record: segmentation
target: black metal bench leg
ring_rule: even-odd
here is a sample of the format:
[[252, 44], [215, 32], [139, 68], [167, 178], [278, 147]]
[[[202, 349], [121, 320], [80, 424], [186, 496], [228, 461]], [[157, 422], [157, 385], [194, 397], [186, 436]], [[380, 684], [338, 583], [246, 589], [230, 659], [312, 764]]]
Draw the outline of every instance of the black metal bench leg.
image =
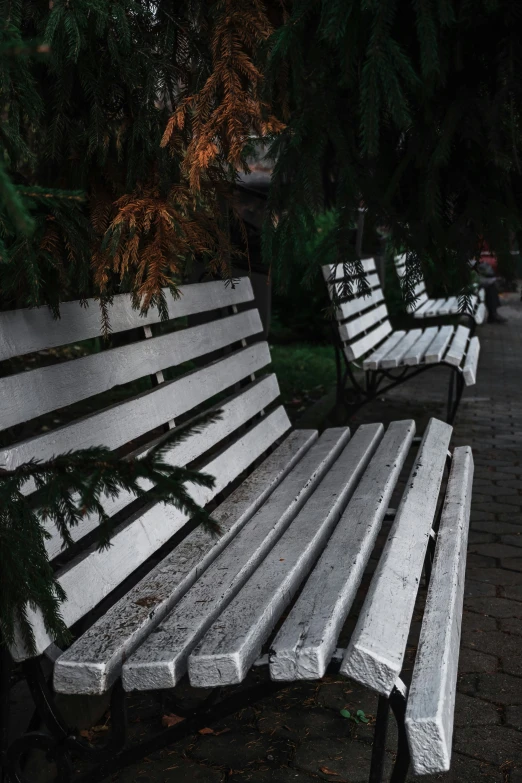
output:
[[383, 783], [385, 755], [390, 703], [389, 699], [384, 696], [379, 696], [373, 745], [372, 752], [369, 783]]
[[410, 755], [406, 732], [405, 721], [406, 706], [407, 702], [406, 695], [395, 686], [389, 698], [390, 705], [394, 714], [397, 723], [398, 733], [398, 743], [396, 759], [390, 780], [390, 783], [405, 783], [410, 764]]

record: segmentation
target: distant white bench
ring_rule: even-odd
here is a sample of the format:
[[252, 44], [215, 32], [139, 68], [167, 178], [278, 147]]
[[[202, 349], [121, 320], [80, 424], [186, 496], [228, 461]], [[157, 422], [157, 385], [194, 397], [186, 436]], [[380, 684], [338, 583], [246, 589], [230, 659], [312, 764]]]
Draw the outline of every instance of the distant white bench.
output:
[[[253, 665], [267, 663], [274, 687], [338, 670], [377, 691], [381, 695], [372, 763], [372, 781], [381, 780], [388, 705], [399, 720], [399, 747], [394, 782], [404, 781], [410, 758], [416, 774], [435, 773], [449, 769], [473, 462], [469, 446], [449, 450], [452, 427], [433, 418], [426, 430], [396, 513], [388, 506], [414, 438], [415, 424], [411, 420], [361, 426], [354, 434], [346, 427], [317, 431], [291, 430], [274, 373], [264, 372], [271, 359], [266, 342], [253, 341], [263, 329], [257, 310], [252, 307], [253, 293], [246, 277], [231, 288], [218, 281], [185, 286], [179, 300], [168, 299], [171, 319], [208, 311], [209, 322], [157, 334], [158, 312], [141, 319], [125, 296], [115, 297], [110, 321], [114, 332], [128, 332], [128, 344], [0, 378], [0, 420], [5, 430], [153, 373], [156, 386], [53, 428], [43, 430], [3, 448], [2, 463], [12, 467], [32, 457], [43, 459], [67, 450], [102, 443], [116, 450], [130, 443], [133, 454], [145, 451], [158, 436], [158, 427], [172, 426], [221, 392], [222, 418], [172, 448], [168, 458], [173, 464], [195, 464], [216, 477], [215, 488], [191, 490], [201, 504], [216, 503], [213, 514], [223, 534], [214, 540], [174, 508], [153, 503], [138, 509], [124, 493], [106, 506], [121, 519], [108, 550], [99, 551], [89, 537], [98, 521], [89, 517], [72, 532], [78, 549], [68, 561], [55, 530], [49, 525], [48, 556], [57, 563], [57, 579], [67, 594], [62, 616], [78, 637], [66, 651], [59, 650], [47, 633], [39, 611], [28, 609], [39, 653], [54, 661], [54, 689], [62, 694], [102, 694], [112, 687], [112, 738], [105, 749], [95, 750], [63, 722], [40, 666], [41, 659], [30, 658], [20, 639], [10, 652], [21, 663], [48, 731], [20, 736], [3, 755], [3, 763], [17, 781], [23, 756], [32, 748], [44, 750], [57, 762], [62, 781], [69, 781], [68, 753], [100, 760], [96, 781], [125, 765], [124, 692], [170, 689], [187, 674], [194, 686], [214, 687], [242, 683]], [[97, 336], [100, 314], [95, 301], [85, 309], [74, 303], [63, 305], [61, 321], [54, 321], [46, 309], [0, 313], [0, 358], [4, 360]], [[350, 610], [386, 515], [395, 519], [347, 650], [337, 650], [338, 637]], [[406, 646], [423, 567], [430, 578], [420, 642], [409, 692], [401, 678]], [[164, 745], [239, 707], [233, 695], [161, 734]], [[165, 381], [165, 370], [198, 359], [198, 367]], [[6, 660], [3, 655], [3, 706], [8, 702]], [[274, 636], [279, 619], [289, 609], [288, 615]], [[442, 478], [446, 467], [450, 470], [446, 489]]]
[[[338, 378], [338, 400], [343, 401], [348, 378], [360, 404], [437, 365], [447, 365], [451, 371], [446, 420], [453, 422], [464, 387], [475, 384], [480, 347], [479, 339], [471, 334], [470, 329], [462, 325], [433, 326], [424, 329], [394, 330], [390, 322], [383, 292], [373, 257], [361, 261], [368, 288], [363, 291], [357, 279], [346, 277], [346, 269], [343, 264], [323, 266], [323, 274], [327, 284], [330, 297], [335, 305], [335, 316], [337, 324]], [[365, 372], [365, 385], [361, 384], [354, 375], [352, 364]], [[343, 375], [339, 353], [343, 356], [345, 371]]]
[[[479, 325], [484, 322], [486, 315], [486, 308], [484, 302], [484, 289], [479, 289], [478, 293], [470, 296], [465, 308], [461, 310], [459, 306], [459, 296], [435, 299], [429, 298], [426, 289], [425, 281], [421, 280], [415, 287], [415, 301], [406, 305], [407, 311], [418, 319], [437, 318], [456, 315], [465, 316], [471, 319], [473, 325]], [[400, 281], [404, 277], [406, 266], [406, 253], [393, 258]]]

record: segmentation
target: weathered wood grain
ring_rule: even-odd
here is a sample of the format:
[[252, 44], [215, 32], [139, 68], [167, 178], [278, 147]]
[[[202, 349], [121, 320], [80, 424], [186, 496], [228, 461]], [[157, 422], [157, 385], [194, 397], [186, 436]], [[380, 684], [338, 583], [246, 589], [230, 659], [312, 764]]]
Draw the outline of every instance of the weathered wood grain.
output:
[[342, 673], [384, 695], [389, 695], [401, 671], [410, 625], [422, 571], [428, 540], [433, 523], [452, 429], [450, 425], [432, 418], [426, 430], [395, 519], [365, 600], [341, 668]]
[[242, 682], [281, 615], [292, 599], [330, 535], [383, 435], [383, 425], [364, 425], [359, 428], [289, 527], [240, 591], [211, 627], [188, 659], [189, 682], [196, 687], [212, 687]]
[[465, 359], [463, 370], [463, 375], [466, 386], [475, 384], [480, 350], [480, 343], [478, 337], [474, 336], [470, 341]]
[[0, 379], [0, 420], [2, 428], [12, 426], [103, 392], [117, 386], [154, 373], [166, 367], [177, 365], [214, 351], [262, 331], [261, 318], [255, 308], [236, 315], [155, 338], [50, 366], [36, 369]]
[[[145, 511], [138, 513], [114, 532], [110, 549], [99, 552], [94, 546], [88, 549], [57, 576], [57, 580], [66, 593], [67, 599], [61, 606], [62, 616], [69, 627], [95, 606], [151, 555], [180, 529], [187, 521], [187, 516], [175, 507], [155, 504]], [[285, 410], [280, 406], [230, 445], [203, 465], [201, 469], [216, 478], [215, 488], [189, 487], [190, 494], [202, 505], [206, 504], [244, 471], [291, 427]], [[38, 653], [42, 651], [52, 642], [45, 628], [41, 612], [28, 608], [28, 616], [34, 630]], [[11, 651], [17, 661], [28, 656], [23, 642], [19, 637]]]
[[414, 772], [418, 775], [435, 774], [449, 770], [450, 766], [464, 586], [467, 544], [473, 476], [473, 460], [470, 447], [458, 447], [454, 449], [452, 465], [437, 540], [434, 560], [420, 638], [408, 700], [405, 720]]
[[148, 638], [123, 666], [123, 685], [126, 690], [143, 690], [173, 687], [185, 673], [188, 656], [216, 618], [226, 607], [268, 553], [313, 492], [317, 485], [330, 468], [349, 438], [349, 430], [333, 429], [324, 432], [318, 440], [251, 519], [157, 628], [153, 636]]
[[[188, 439], [174, 445], [164, 458], [167, 463], [174, 465], [184, 465], [202, 456], [222, 440], [262, 411], [279, 396], [279, 389], [275, 375], [271, 375], [252, 384], [242, 392], [225, 401], [219, 403], [219, 408], [222, 412], [222, 418], [206, 426], [201, 433], [196, 433]], [[111, 516], [119, 512], [135, 499], [134, 494], [122, 489], [116, 498], [106, 498], [103, 503], [105, 511]], [[46, 521], [45, 526], [50, 536], [45, 543], [47, 553], [50, 558], [56, 557], [62, 549], [62, 539], [53, 523]], [[70, 530], [73, 541], [78, 541], [99, 524], [99, 515], [89, 515], [84, 518], [80, 524]], [[140, 482], [143, 490], [152, 489], [151, 483], [144, 480]], [[141, 454], [147, 453], [148, 448], [139, 449]]]
[[[78, 301], [63, 303], [60, 308], [60, 319], [54, 319], [48, 307], [22, 309], [0, 313], [0, 361], [10, 358], [99, 336], [102, 330], [101, 317], [99, 303], [90, 298], [84, 307]], [[180, 290], [181, 296], [175, 300], [168, 289], [164, 289], [170, 320], [254, 300], [251, 283], [248, 277], [242, 277], [233, 288], [220, 281], [215, 281], [182, 286]], [[140, 316], [139, 311], [132, 308], [130, 297], [125, 294], [114, 296], [113, 305], [109, 308], [111, 331], [117, 332], [157, 323], [161, 320], [158, 308], [151, 308], [146, 316]]]
[[220, 524], [221, 534], [217, 539], [213, 539], [198, 527], [128, 593], [121, 599], [61, 656], [55, 668], [54, 681], [56, 691], [66, 693], [101, 694], [109, 688], [119, 675], [124, 661], [147, 635], [154, 628], [265, 501], [309, 449], [317, 438], [317, 431], [296, 430], [286, 437], [282, 444], [253, 471], [230, 496], [213, 511], [213, 518]]
[[350, 610], [400, 473], [415, 433], [415, 423], [411, 420], [391, 423], [345, 510], [326, 547], [297, 601], [272, 644], [269, 657], [271, 678], [277, 680], [319, 679], [323, 677], [336, 647], [339, 634]]

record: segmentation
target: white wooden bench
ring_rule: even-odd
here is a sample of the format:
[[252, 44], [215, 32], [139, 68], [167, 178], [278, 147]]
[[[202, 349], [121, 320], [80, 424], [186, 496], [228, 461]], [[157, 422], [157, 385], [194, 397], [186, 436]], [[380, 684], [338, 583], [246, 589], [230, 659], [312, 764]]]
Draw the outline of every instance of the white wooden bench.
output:
[[[406, 304], [406, 310], [415, 318], [420, 319], [439, 318], [443, 316], [453, 316], [458, 315], [470, 318], [472, 326], [482, 324], [486, 316], [486, 307], [484, 303], [484, 292], [482, 288], [470, 297], [465, 309], [460, 309], [458, 296], [432, 299], [427, 296], [425, 281], [421, 280], [414, 288], [415, 301]], [[400, 280], [404, 277], [406, 266], [406, 253], [394, 258], [395, 267]]]
[[[213, 539], [173, 507], [150, 503], [138, 509], [125, 494], [106, 506], [121, 519], [108, 550], [98, 551], [90, 536], [98, 521], [90, 517], [72, 531], [78, 551], [68, 560], [55, 530], [49, 528], [48, 556], [57, 563], [57, 578], [67, 595], [62, 614], [77, 638], [66, 651], [59, 650], [48, 635], [38, 611], [28, 609], [40, 658], [29, 657], [21, 639], [2, 658], [2, 717], [7, 713], [10, 657], [23, 669], [47, 730], [28, 732], [2, 751], [2, 763], [14, 781], [23, 781], [22, 762], [29, 749], [44, 749], [57, 763], [60, 783], [70, 780], [69, 753], [98, 764], [89, 779], [100, 781], [119, 768], [239, 707], [235, 692], [131, 751], [125, 750], [124, 712], [126, 691], [159, 691], [172, 688], [188, 673], [192, 685], [210, 687], [242, 683], [253, 665], [267, 665], [274, 689], [296, 680], [319, 679], [328, 671], [340, 671], [380, 693], [380, 698], [371, 772], [371, 783], [382, 780], [387, 715], [391, 704], [399, 725], [399, 748], [393, 781], [404, 781], [411, 758], [415, 774], [438, 772], [449, 769], [473, 463], [469, 447], [449, 449], [452, 427], [433, 418], [424, 435], [396, 513], [388, 507], [414, 439], [415, 425], [411, 420], [361, 426], [354, 434], [344, 427], [318, 432], [291, 429], [274, 374], [265, 371], [271, 360], [266, 342], [252, 341], [263, 329], [246, 277], [233, 288], [216, 281], [185, 286], [180, 300], [168, 299], [171, 319], [208, 311], [209, 323], [157, 334], [159, 315], [153, 310], [142, 320], [124, 296], [116, 297], [110, 316], [114, 332], [128, 332], [129, 344], [0, 378], [1, 428], [14, 428], [133, 380], [153, 374], [156, 386], [60, 424], [34, 428], [34, 434], [3, 448], [2, 462], [11, 467], [34, 457], [42, 459], [67, 450], [101, 443], [137, 455], [156, 441], [159, 427], [172, 427], [204, 403], [212, 405], [219, 392], [222, 417], [171, 450], [169, 458], [174, 464], [195, 464], [217, 478], [214, 489], [192, 489], [200, 504], [214, 503], [213, 517], [221, 526], [221, 536]], [[0, 313], [0, 360], [8, 359], [91, 338], [99, 333], [99, 311], [94, 301], [85, 309], [74, 303], [63, 305], [61, 321], [54, 321], [46, 309]], [[103, 749], [93, 748], [63, 722], [40, 662], [53, 660], [53, 689], [62, 694], [103, 694], [112, 688], [112, 738]], [[337, 649], [338, 638], [386, 517], [395, 518], [348, 648]], [[418, 652], [410, 688], [401, 680], [407, 640], [423, 568], [431, 575]], [[197, 359], [199, 365], [165, 381], [166, 369]], [[273, 631], [285, 610], [288, 614], [275, 636]], [[270, 684], [263, 680], [257, 690], [266, 695]]]
[[[373, 258], [361, 260], [367, 287], [362, 289], [358, 280], [349, 276], [344, 264], [322, 266], [323, 272], [331, 299], [335, 307], [338, 392], [338, 403], [346, 403], [345, 389], [348, 379], [357, 398], [351, 405], [355, 407], [435, 366], [446, 365], [451, 370], [447, 407], [447, 421], [451, 423], [454, 419], [464, 387], [475, 384], [480, 348], [479, 338], [463, 325], [432, 326], [425, 329], [394, 330], [390, 322], [383, 292]], [[364, 372], [365, 383], [361, 384], [353, 372], [353, 366]], [[341, 367], [343, 360], [345, 369], [343, 374]]]

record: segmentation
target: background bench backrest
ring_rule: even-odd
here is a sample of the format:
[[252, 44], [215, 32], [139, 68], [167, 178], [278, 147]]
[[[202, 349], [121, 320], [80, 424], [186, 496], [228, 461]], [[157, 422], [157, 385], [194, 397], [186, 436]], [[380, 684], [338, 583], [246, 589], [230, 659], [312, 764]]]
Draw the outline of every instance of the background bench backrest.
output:
[[362, 259], [365, 278], [370, 290], [362, 293], [360, 283], [355, 276], [349, 278], [352, 294], [343, 298], [343, 282], [346, 278], [343, 264], [322, 266], [323, 274], [327, 282], [330, 298], [334, 301], [334, 293], [337, 288], [337, 297], [341, 297], [336, 309], [336, 316], [339, 332], [347, 358], [351, 360], [360, 359], [377, 348], [392, 331], [385, 302], [374, 259]]
[[[55, 321], [47, 308], [0, 312], [0, 464], [11, 469], [32, 458], [44, 460], [73, 449], [104, 445], [125, 455], [142, 453], [173, 427], [208, 409], [221, 408], [222, 418], [172, 448], [168, 458], [173, 465], [193, 464], [217, 477], [214, 490], [194, 488], [192, 494], [202, 503], [208, 502], [245, 471], [291, 427], [287, 414], [277, 402], [279, 389], [275, 375], [262, 373], [271, 360], [267, 342], [258, 342], [262, 326], [249, 279], [243, 277], [231, 287], [220, 281], [183, 286], [179, 300], [166, 291], [170, 320], [162, 323], [156, 308], [143, 318], [132, 307], [128, 295], [116, 296], [110, 310], [111, 337], [108, 343], [99, 337], [101, 329], [100, 306], [93, 300], [82, 306], [77, 302], [63, 304], [60, 319]], [[99, 520], [88, 516], [72, 533], [77, 544], [73, 553], [61, 552], [62, 543], [52, 523], [47, 524], [50, 537], [46, 544], [49, 557], [55, 559], [60, 581], [69, 596], [62, 613], [69, 627], [76, 622], [186, 524], [187, 518], [174, 507], [157, 506], [158, 512], [147, 514], [146, 524], [133, 496], [124, 492], [104, 504], [109, 514], [121, 513], [111, 548], [98, 553], [91, 534]], [[39, 650], [50, 642], [41, 626], [38, 613], [32, 613]], [[207, 313], [208, 322], [190, 326], [190, 316]], [[24, 489], [28, 494], [35, 488], [28, 485]], [[127, 505], [132, 516], [124, 518]]]
[[[414, 293], [416, 297], [415, 301], [406, 305], [407, 312], [410, 313], [414, 312], [420, 308], [424, 303], [428, 301], [428, 297], [424, 280], [423, 278], [421, 282], [417, 283], [414, 289]], [[394, 257], [395, 267], [400, 280], [402, 280], [406, 270], [406, 254], [404, 254]]]

